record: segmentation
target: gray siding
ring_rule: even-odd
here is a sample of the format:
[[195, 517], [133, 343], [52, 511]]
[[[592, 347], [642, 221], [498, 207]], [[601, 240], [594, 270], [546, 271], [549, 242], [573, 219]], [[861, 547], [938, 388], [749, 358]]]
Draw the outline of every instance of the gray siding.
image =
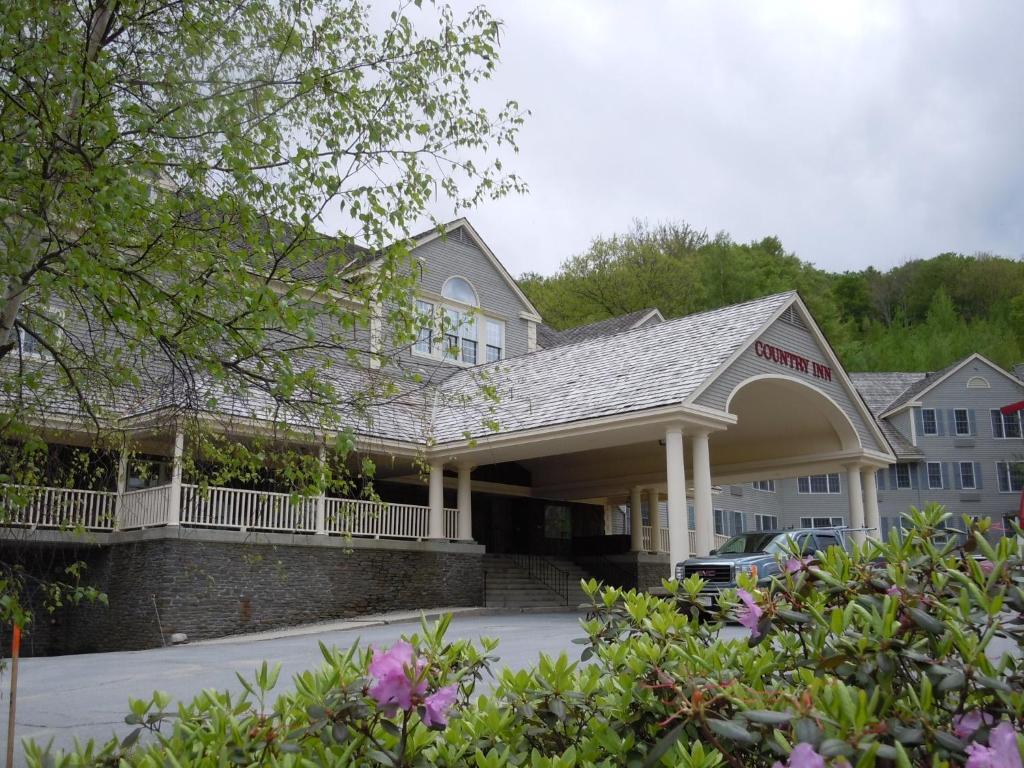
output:
[[[924, 404], [890, 420], [899, 423], [909, 441], [909, 418], [915, 418], [918, 446], [926, 456], [911, 471], [913, 489], [894, 489], [891, 473], [885, 480], [885, 490], [880, 491], [882, 516], [896, 517], [910, 505], [919, 506], [932, 501], [942, 503], [955, 515], [954, 522], [960, 528], [959, 515], [989, 517], [999, 523], [1005, 514], [1013, 514], [1018, 510], [1019, 493], [1000, 493], [996, 473], [996, 462], [1024, 461], [1024, 440], [994, 438], [990, 410], [1024, 399], [1024, 386], [980, 360], [973, 360], [919, 399]], [[959, 462], [974, 462], [977, 490], [959, 490], [957, 472]], [[968, 409], [972, 430], [970, 437], [957, 437], [953, 428], [953, 410], [959, 408]], [[924, 435], [921, 423], [921, 408], [935, 408], [939, 435]], [[944, 488], [932, 489], [928, 488], [927, 465], [928, 461], [941, 463]], [[967, 381], [976, 376], [983, 376], [990, 385], [990, 389], [967, 389]]]
[[[522, 301], [501, 273], [463, 230], [459, 228], [447, 233], [446, 237], [432, 240], [414, 251], [414, 257], [423, 265], [420, 283], [424, 289], [439, 294], [448, 278], [456, 275], [466, 278], [477, 291], [481, 313], [505, 321], [506, 358], [528, 353], [528, 322], [520, 317], [520, 313], [529, 309]], [[420, 363], [424, 358], [414, 358]]]
[[[721, 409], [725, 408], [730, 395], [736, 387], [749, 378], [766, 373], [777, 373], [791, 376], [818, 388], [834, 400], [855, 426], [864, 449], [888, 452], [888, 447], [879, 444], [857, 405], [840, 380], [839, 371], [833, 370], [831, 383], [771, 362], [757, 356], [752, 343], [715, 382], [695, 400], [700, 405]], [[828, 357], [808, 329], [798, 327], [783, 319], [778, 319], [758, 339], [762, 341], [806, 357], [812, 361], [828, 365]]]

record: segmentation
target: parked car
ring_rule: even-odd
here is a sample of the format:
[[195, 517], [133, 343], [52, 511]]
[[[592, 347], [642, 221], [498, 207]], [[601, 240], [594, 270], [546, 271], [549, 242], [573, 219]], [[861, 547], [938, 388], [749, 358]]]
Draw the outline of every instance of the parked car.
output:
[[825, 550], [832, 546], [848, 547], [848, 538], [844, 529], [825, 529], [801, 528], [781, 531], [750, 531], [735, 535], [719, 548], [705, 557], [691, 558], [675, 565], [675, 576], [679, 581], [696, 574], [704, 580], [704, 586], [700, 594], [701, 601], [709, 605], [716, 601], [719, 591], [737, 587], [737, 574], [755, 572], [759, 583], [766, 583], [780, 573], [783, 564], [796, 553], [811, 553]]

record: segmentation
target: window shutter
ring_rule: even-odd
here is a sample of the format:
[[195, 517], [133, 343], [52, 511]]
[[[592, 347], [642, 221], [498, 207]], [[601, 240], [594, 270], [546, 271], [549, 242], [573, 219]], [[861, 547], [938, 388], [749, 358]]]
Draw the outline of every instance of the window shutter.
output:
[[962, 490], [962, 476], [959, 462], [953, 464], [954, 474], [954, 487], [958, 490]]
[[898, 490], [897, 472], [896, 465], [894, 464], [889, 466], [889, 481], [891, 486], [893, 490]]
[[942, 483], [943, 489], [947, 489], [951, 488], [950, 477], [949, 464], [945, 462], [940, 465], [941, 469], [941, 473]]
[[975, 488], [980, 491], [983, 487], [982, 476], [981, 468], [982, 466], [980, 462], [974, 462]]
[[886, 490], [886, 479], [887, 473], [884, 468], [876, 473], [877, 481], [877, 486], [879, 490]]
[[949, 435], [954, 436], [956, 435], [956, 428], [955, 409], [950, 409], [946, 411], [948, 420], [949, 430]]
[[922, 408], [918, 407], [912, 408], [915, 425], [916, 433], [919, 438], [924, 435]]
[[975, 409], [968, 409], [968, 415], [970, 434], [973, 436], [977, 435], [976, 414]]
[[922, 467], [921, 463], [914, 463], [911, 467], [910, 475], [911, 489], [919, 489], [925, 487], [921, 480]]
[[936, 422], [937, 432], [938, 436], [944, 436], [947, 434], [946, 431], [944, 421], [941, 416], [941, 411], [936, 411]]

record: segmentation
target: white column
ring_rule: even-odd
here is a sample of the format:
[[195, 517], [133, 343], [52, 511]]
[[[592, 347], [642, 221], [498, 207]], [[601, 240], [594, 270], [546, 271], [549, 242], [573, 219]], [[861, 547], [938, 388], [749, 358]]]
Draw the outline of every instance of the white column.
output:
[[471, 479], [472, 466], [466, 465], [460, 465], [458, 469], [457, 503], [458, 509], [458, 539], [468, 541], [472, 541], [472, 512]]
[[123, 496], [127, 488], [129, 451], [126, 441], [122, 446], [120, 451], [117, 475], [117, 495], [115, 503], [115, 511], [114, 528], [119, 529], [122, 522], [122, 512]]
[[[847, 466], [847, 489], [849, 496], [849, 528], [854, 529], [864, 529], [864, 507], [860, 471], [859, 466], [855, 464]], [[855, 530], [852, 535], [855, 541], [863, 542], [864, 538], [863, 530]]]
[[669, 427], [666, 432], [666, 457], [669, 536], [670, 578], [675, 578], [675, 565], [689, 557], [689, 549], [683, 436], [681, 427]]
[[705, 431], [692, 435], [692, 449], [695, 520], [695, 537], [697, 550], [696, 554], [700, 556], [707, 555], [714, 546], [714, 530], [712, 493], [709, 452], [709, 436]]
[[[315, 534], [326, 535], [327, 531], [326, 526], [326, 488], [325, 486], [315, 500]], [[319, 449], [319, 456], [320, 482], [323, 483], [325, 478], [326, 462], [326, 446], [321, 445]]]
[[443, 486], [443, 462], [435, 462], [430, 465], [429, 482], [429, 502], [428, 537], [432, 539], [444, 539]]
[[649, 488], [647, 492], [649, 516], [651, 528], [651, 533], [650, 552], [659, 553], [661, 545], [660, 538], [660, 517], [659, 492], [657, 488]]
[[180, 525], [183, 446], [184, 448], [184, 434], [180, 426], [176, 426], [172, 459], [172, 471], [167, 516], [167, 526], [176, 526]]
[[630, 548], [632, 552], [640, 552], [644, 551], [643, 540], [642, 507], [642, 489], [638, 486], [631, 487], [630, 505], [630, 520], [631, 542]]
[[861, 469], [861, 475], [863, 483], [863, 487], [865, 518], [865, 527], [873, 530], [868, 532], [869, 536], [878, 539], [882, 538], [880, 515], [878, 504], [878, 497], [876, 481], [876, 469], [869, 467]]

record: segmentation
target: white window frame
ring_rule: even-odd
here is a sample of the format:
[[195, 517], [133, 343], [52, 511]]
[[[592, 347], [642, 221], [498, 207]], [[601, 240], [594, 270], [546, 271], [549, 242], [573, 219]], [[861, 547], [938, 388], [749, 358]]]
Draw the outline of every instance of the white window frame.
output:
[[[1007, 415], [1002, 413], [999, 409], [990, 409], [993, 437], [994, 439], [1019, 440], [1024, 432], [1022, 428], [1020, 417], [1020, 412]], [[1007, 435], [1007, 422], [1016, 423], [1017, 436]], [[999, 429], [997, 434], [994, 417], [999, 416]]]
[[[779, 530], [778, 525], [778, 516], [776, 515], [761, 513], [755, 513], [755, 530], [760, 531], [774, 531]], [[771, 521], [771, 527], [765, 527], [765, 521]]]
[[[845, 527], [845, 518], [841, 516], [833, 516], [824, 515], [820, 516], [800, 517], [800, 528], [822, 528], [824, 529]], [[821, 525], [815, 524], [815, 521], [821, 521], [827, 520], [827, 524]]]
[[[938, 435], [938, 425], [936, 409], [932, 408], [922, 408], [921, 412], [922, 418], [922, 435], [933, 436]], [[930, 414], [931, 418], [931, 429], [929, 432], [929, 427], [927, 419], [925, 418], [926, 414]]]
[[[507, 327], [505, 321], [485, 316], [481, 324], [482, 328], [483, 354], [483, 362], [497, 362], [506, 358], [507, 354]], [[488, 342], [490, 342], [489, 330], [491, 325], [500, 328], [501, 338], [501, 344], [498, 348]], [[489, 359], [492, 349], [497, 349], [497, 357], [493, 360]]]
[[[910, 464], [905, 462], [898, 462], [895, 466], [895, 489], [899, 490], [909, 489], [913, 488], [912, 477], [910, 470]], [[906, 484], [901, 483], [900, 470], [903, 467], [906, 471]]]
[[[970, 423], [969, 409], [963, 408], [953, 408], [954, 422], [954, 435], [958, 437], [966, 437], [972, 435]], [[966, 432], [960, 432], [960, 422], [958, 416], [962, 412], [966, 426]]]
[[[930, 461], [926, 463], [926, 472], [929, 490], [943, 490], [942, 466], [941, 462], [936, 462]], [[934, 485], [931, 471], [933, 466], [938, 468], [938, 484]]]
[[[840, 495], [842, 492], [842, 481], [839, 473], [827, 473], [815, 475], [803, 476], [798, 478], [797, 494], [816, 495]], [[826, 490], [814, 490], [814, 483], [813, 478], [818, 478], [824, 476], [826, 485]], [[833, 490], [832, 478], [835, 478], [835, 490]], [[803, 489], [804, 481], [806, 481], [806, 490]]]
[[[1007, 461], [1003, 462], [996, 462], [997, 487], [1000, 493], [1007, 494], [1020, 494], [1024, 487], [1024, 461]], [[1014, 473], [1010, 470], [1015, 465], [1020, 466], [1022, 470], [1017, 473], [1017, 477], [1020, 478], [1019, 487], [1015, 489], [1013, 486]], [[1005, 478], [1009, 490], [1003, 490], [1002, 482]]]
[[[28, 360], [47, 361], [52, 359], [51, 352], [41, 345], [36, 337], [32, 335], [19, 325], [16, 329], [18, 346], [18, 353], [21, 358]], [[52, 316], [52, 322], [62, 325], [66, 317], [63, 309], [47, 306], [43, 314]], [[35, 349], [27, 349], [26, 345], [32, 345], [38, 347]], [[63, 339], [62, 332], [58, 327], [59, 338]]]
[[713, 510], [714, 520], [714, 533], [718, 535], [725, 535], [727, 527], [725, 509], [716, 508]]
[[[489, 323], [501, 327], [502, 345], [506, 341], [506, 324], [504, 320], [483, 314], [477, 307], [447, 298], [438, 299], [431, 295], [416, 297], [417, 313], [428, 314], [434, 319], [429, 328], [421, 327], [411, 348], [412, 355], [454, 364], [464, 367], [473, 367], [487, 362], [488, 347], [486, 334]], [[475, 346], [475, 360], [465, 360], [467, 342]], [[429, 351], [421, 348], [422, 340], [418, 335], [429, 330]], [[451, 312], [459, 318], [457, 327], [453, 328], [442, 319], [449, 317]], [[499, 351], [500, 359], [505, 359], [506, 349], [502, 346]], [[456, 343], [451, 343], [453, 336]]]
[[758, 480], [751, 483], [752, 489], [767, 493], [775, 493], [776, 489], [775, 480], [769, 479], [771, 480]]
[[[960, 486], [962, 490], [976, 490], [977, 486], [977, 479], [975, 475], [974, 461], [962, 461], [957, 463], [960, 482]], [[963, 469], [966, 465], [970, 467], [971, 484], [969, 486], [965, 483]]]

